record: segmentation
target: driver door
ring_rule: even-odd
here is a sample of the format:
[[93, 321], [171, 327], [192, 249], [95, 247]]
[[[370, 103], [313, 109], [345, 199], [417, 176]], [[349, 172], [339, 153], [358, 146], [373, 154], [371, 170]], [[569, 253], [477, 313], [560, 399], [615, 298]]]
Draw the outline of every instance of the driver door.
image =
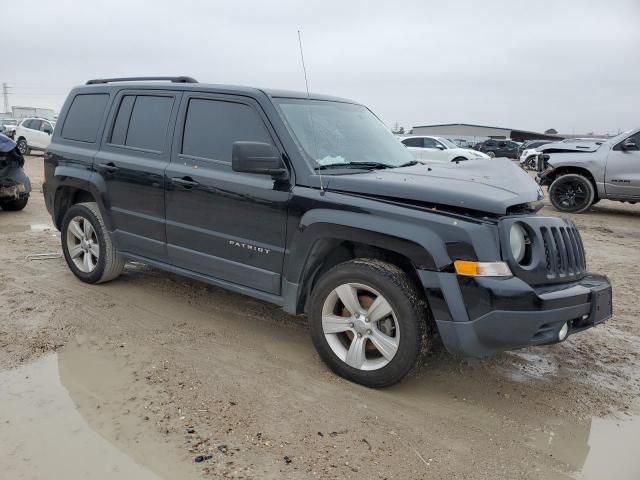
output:
[[[605, 188], [607, 196], [640, 199], [640, 132], [638, 132], [627, 138], [613, 147], [607, 158], [605, 174]], [[629, 139], [634, 140], [637, 147], [634, 149], [622, 149], [623, 143]]]

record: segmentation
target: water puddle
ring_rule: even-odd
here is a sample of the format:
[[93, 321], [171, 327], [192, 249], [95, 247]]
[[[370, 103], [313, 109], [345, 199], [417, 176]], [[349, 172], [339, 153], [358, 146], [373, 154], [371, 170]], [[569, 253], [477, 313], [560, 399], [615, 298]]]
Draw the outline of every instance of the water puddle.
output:
[[60, 381], [58, 356], [54, 354], [45, 357], [34, 363], [14, 370], [0, 372], [0, 453], [0, 470], [3, 478], [63, 478], [67, 480], [128, 478], [144, 480], [157, 480], [161, 478], [150, 469], [137, 463], [129, 456], [91, 428], [78, 410], [68, 391]]
[[614, 417], [602, 418], [595, 417], [583, 424], [572, 423], [552, 425], [548, 425], [534, 436], [533, 443], [537, 448], [558, 460], [569, 465], [577, 474], [579, 480], [601, 480], [605, 479], [626, 480], [640, 480], [640, 458], [637, 441], [640, 437], [640, 416], [627, 416], [619, 418]]
[[0, 234], [13, 233], [19, 233], [28, 231], [35, 232], [44, 232], [51, 231], [54, 227], [50, 224], [32, 224], [28, 225], [12, 224], [7, 225], [0, 225]]
[[29, 227], [30, 231], [35, 232], [42, 232], [49, 231], [53, 229], [53, 226], [49, 224], [31, 224]]

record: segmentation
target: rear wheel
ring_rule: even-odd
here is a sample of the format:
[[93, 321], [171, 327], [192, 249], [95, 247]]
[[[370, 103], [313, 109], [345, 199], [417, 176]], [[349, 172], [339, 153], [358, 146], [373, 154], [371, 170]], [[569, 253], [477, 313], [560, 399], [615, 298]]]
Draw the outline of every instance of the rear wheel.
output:
[[487, 154], [489, 157], [494, 158], [495, 158], [496, 155], [494, 151], [488, 151]]
[[593, 185], [589, 179], [579, 174], [566, 174], [560, 176], [554, 180], [549, 189], [549, 196], [552, 204], [558, 210], [569, 213], [581, 213], [587, 210], [593, 203], [595, 196], [595, 190]]
[[427, 343], [426, 305], [406, 274], [397, 266], [375, 259], [357, 259], [337, 265], [322, 276], [312, 292], [309, 311], [310, 329], [314, 344], [323, 361], [337, 374], [357, 383], [370, 387], [384, 387], [398, 382], [415, 368]]
[[25, 208], [27, 204], [29, 199], [29, 195], [26, 195], [17, 199], [0, 201], [0, 208], [6, 211], [19, 211]]
[[125, 261], [116, 251], [104, 223], [96, 202], [87, 202], [74, 205], [67, 211], [64, 217], [61, 232], [62, 249], [66, 261], [72, 272], [82, 281], [88, 283], [101, 283], [109, 281], [119, 276], [124, 267]]

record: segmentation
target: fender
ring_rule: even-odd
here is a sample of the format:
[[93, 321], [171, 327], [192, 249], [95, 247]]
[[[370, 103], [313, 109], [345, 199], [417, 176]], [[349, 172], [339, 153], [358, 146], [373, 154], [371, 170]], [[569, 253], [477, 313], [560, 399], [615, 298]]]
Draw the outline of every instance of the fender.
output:
[[[467, 229], [461, 228], [463, 222], [441, 215], [415, 210], [422, 217], [420, 221], [407, 218], [406, 208], [404, 219], [368, 213], [327, 209], [314, 209], [305, 213], [301, 219], [298, 228], [288, 242], [290, 246], [284, 267], [283, 291], [285, 310], [292, 313], [301, 311], [299, 302], [304, 291], [306, 281], [320, 258], [325, 258], [333, 248], [343, 241], [353, 241], [392, 251], [408, 258], [417, 270], [443, 271], [449, 268], [452, 262], [449, 247], [453, 244], [463, 244], [474, 245], [473, 238], [487, 238], [486, 232], [481, 233], [477, 230], [491, 227], [470, 221]], [[493, 250], [495, 256], [500, 254], [495, 249], [485, 246], [482, 250]], [[320, 242], [320, 240], [335, 240], [332, 242]], [[389, 232], [397, 232], [399, 235], [390, 235]]]
[[95, 200], [99, 208], [106, 226], [109, 231], [113, 231], [113, 223], [108, 203], [105, 199], [106, 186], [103, 179], [99, 175], [95, 175], [93, 171], [85, 168], [78, 168], [68, 164], [55, 166], [53, 182], [51, 180], [49, 188], [55, 184], [54, 213], [56, 220], [56, 228], [61, 228], [62, 219], [59, 213], [63, 207], [62, 203], [63, 199], [61, 194], [63, 187], [69, 187], [75, 189], [89, 192]]
[[598, 193], [599, 197], [605, 197], [605, 182], [606, 160], [609, 150], [604, 151], [600, 149], [595, 152], [579, 152], [573, 153], [561, 152], [549, 154], [548, 166], [553, 168], [556, 172], [565, 169], [572, 170], [579, 170], [592, 177]]

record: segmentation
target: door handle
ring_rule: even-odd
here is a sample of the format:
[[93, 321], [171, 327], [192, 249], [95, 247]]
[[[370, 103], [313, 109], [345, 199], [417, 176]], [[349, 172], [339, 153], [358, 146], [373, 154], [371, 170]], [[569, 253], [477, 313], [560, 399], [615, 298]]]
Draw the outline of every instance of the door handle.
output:
[[171, 181], [173, 184], [181, 186], [186, 189], [189, 189], [199, 185], [199, 182], [195, 181], [190, 177], [188, 176], [184, 176], [186, 177], [173, 177], [172, 176]]
[[118, 171], [120, 169], [114, 163], [110, 162], [108, 163], [102, 163], [98, 164], [99, 169], [103, 170], [110, 173]]

